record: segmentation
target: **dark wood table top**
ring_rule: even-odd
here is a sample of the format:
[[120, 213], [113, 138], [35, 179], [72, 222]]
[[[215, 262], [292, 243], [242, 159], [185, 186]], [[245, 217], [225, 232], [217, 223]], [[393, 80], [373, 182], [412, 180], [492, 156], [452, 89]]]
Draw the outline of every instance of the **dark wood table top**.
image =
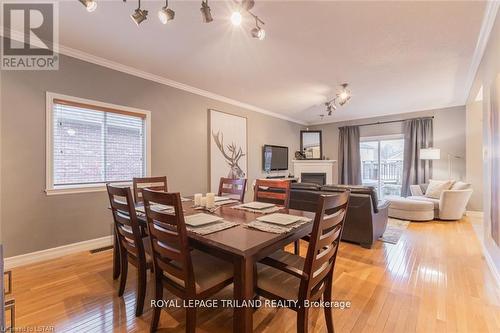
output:
[[[264, 215], [261, 213], [254, 213], [243, 210], [230, 208], [236, 204], [222, 206], [214, 212], [212, 214], [222, 217], [227, 221], [239, 223], [240, 225], [210, 234], [206, 235], [201, 235], [188, 231], [188, 235], [190, 239], [202, 245], [222, 250], [231, 255], [241, 256], [245, 257], [254, 255], [258, 253], [267, 246], [277, 243], [295, 234], [306, 235], [310, 233], [312, 229], [312, 222], [304, 224], [290, 232], [281, 234], [266, 232], [246, 227], [244, 225], [255, 220], [258, 217]], [[187, 216], [203, 212], [210, 214], [209, 212], [194, 209], [192, 201], [183, 202], [184, 215]], [[313, 213], [290, 209], [282, 209], [278, 212], [298, 216], [302, 216], [314, 219]], [[138, 217], [144, 223], [146, 217]]]

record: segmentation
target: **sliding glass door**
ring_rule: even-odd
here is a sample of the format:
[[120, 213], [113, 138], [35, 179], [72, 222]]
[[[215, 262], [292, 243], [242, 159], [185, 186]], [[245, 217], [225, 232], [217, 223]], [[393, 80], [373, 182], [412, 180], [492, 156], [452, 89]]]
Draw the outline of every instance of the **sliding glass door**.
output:
[[368, 186], [372, 186], [376, 187], [380, 200], [388, 195], [401, 195], [401, 189], [403, 170], [404, 139], [399, 136], [373, 137], [367, 137], [361, 138], [360, 148], [361, 160], [362, 184]]

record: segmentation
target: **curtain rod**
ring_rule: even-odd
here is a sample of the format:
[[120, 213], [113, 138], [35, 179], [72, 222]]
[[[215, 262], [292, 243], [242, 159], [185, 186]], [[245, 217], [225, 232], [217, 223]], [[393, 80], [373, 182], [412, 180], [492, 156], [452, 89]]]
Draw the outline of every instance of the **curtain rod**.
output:
[[370, 123], [358, 125], [350, 125], [353, 126], [360, 126], [358, 127], [367, 126], [376, 125], [392, 123], [403, 122], [408, 120], [425, 119], [434, 119], [434, 116], [430, 116], [428, 117], [422, 117], [406, 119], [398, 120], [386, 121]]

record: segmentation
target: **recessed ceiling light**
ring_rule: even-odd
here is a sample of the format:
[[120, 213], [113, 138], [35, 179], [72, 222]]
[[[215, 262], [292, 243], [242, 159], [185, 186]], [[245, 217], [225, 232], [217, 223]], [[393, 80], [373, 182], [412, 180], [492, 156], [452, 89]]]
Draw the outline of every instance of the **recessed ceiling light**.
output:
[[86, 8], [88, 12], [94, 12], [97, 7], [97, 1], [95, 0], [79, 0]]

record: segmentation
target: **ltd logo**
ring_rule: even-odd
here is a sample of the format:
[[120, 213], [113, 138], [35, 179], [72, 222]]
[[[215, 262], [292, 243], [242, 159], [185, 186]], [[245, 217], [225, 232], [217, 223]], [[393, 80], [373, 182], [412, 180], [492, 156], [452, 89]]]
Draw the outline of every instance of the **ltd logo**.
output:
[[4, 35], [2, 43], [2, 54], [1, 69], [6, 70], [53, 70], [58, 69], [57, 40], [58, 35], [57, 14], [57, 2], [36, 3], [20, 2], [13, 3], [2, 2], [2, 19]]

